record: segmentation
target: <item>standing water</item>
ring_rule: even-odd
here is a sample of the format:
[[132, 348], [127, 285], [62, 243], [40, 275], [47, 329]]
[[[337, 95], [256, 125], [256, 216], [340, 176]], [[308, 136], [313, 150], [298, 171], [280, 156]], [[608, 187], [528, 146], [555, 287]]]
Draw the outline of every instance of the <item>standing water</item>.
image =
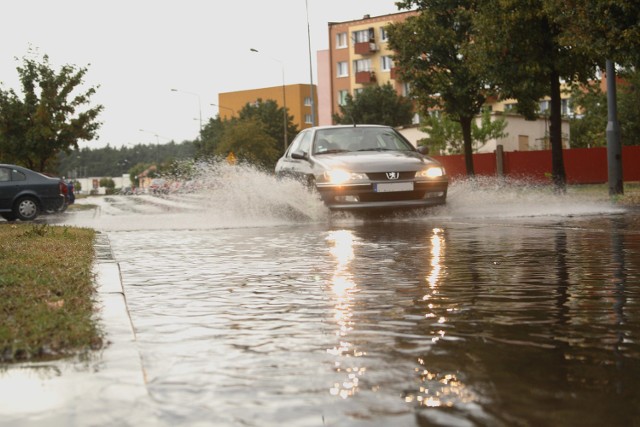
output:
[[95, 227], [107, 232], [119, 264], [156, 418], [151, 425], [434, 426], [640, 426], [640, 216], [588, 195], [556, 195], [548, 189], [515, 182], [480, 180], [451, 184], [447, 205], [430, 210], [380, 218], [365, 218], [328, 212], [316, 196], [298, 184], [247, 168], [216, 165], [203, 166], [201, 175], [189, 185], [190, 192], [100, 198], [97, 210], [66, 216], [68, 223]]

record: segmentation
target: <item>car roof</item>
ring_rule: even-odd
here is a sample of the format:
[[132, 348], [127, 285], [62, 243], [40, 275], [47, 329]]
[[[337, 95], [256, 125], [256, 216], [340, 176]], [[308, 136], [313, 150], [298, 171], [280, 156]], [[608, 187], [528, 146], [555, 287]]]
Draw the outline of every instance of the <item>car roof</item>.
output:
[[392, 128], [391, 126], [372, 124], [348, 124], [344, 125], [331, 125], [317, 126], [309, 128], [307, 129], [314, 130], [332, 129], [347, 128], [362, 128], [366, 127], [373, 128]]

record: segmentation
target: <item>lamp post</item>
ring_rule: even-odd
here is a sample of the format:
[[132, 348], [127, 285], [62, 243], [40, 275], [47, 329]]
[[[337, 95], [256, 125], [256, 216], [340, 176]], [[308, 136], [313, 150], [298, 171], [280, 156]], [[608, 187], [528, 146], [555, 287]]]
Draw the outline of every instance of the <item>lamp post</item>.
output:
[[159, 142], [159, 137], [161, 137], [167, 140], [171, 140], [172, 139], [164, 136], [162, 136], [160, 135], [155, 132], [143, 129], [139, 129], [140, 132], [150, 133], [156, 137], [156, 143], [158, 146]]
[[200, 133], [202, 133], [202, 117], [201, 100], [199, 94], [192, 92], [184, 91], [172, 88], [171, 91], [174, 92], [180, 92], [192, 95], [197, 97], [198, 101], [199, 117], [199, 121]]
[[210, 105], [218, 108], [218, 110], [223, 109], [230, 111], [232, 116], [233, 116], [235, 112], [236, 111], [231, 108], [222, 106], [214, 103], [210, 103]]
[[309, 63], [310, 81], [311, 110], [312, 126], [316, 126], [315, 111], [315, 104], [314, 98], [313, 79], [312, 64], [311, 45], [310, 28], [309, 21], [308, 4], [308, 0], [305, 0], [306, 11], [308, 40]]
[[[283, 107], [283, 147], [285, 152], [288, 144], [287, 131], [287, 121], [288, 123], [287, 116], [286, 97], [285, 82], [285, 78], [284, 63], [281, 61], [272, 57], [268, 57], [271, 59], [281, 64], [282, 74], [282, 85]], [[257, 49], [251, 48], [250, 51], [256, 53], [261, 53]]]

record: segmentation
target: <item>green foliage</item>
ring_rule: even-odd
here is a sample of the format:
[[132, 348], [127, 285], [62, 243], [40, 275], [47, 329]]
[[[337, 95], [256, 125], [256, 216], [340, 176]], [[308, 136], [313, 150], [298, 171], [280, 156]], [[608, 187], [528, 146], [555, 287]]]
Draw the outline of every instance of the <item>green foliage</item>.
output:
[[626, 66], [640, 66], [640, 51], [637, 44], [640, 39], [640, 2], [625, 0], [585, 0], [568, 2], [564, 0], [545, 0], [545, 6], [556, 22], [565, 29], [561, 36], [562, 43], [600, 60], [609, 59]]
[[99, 182], [100, 187], [102, 187], [113, 190], [115, 187], [115, 183], [113, 179], [109, 178], [101, 178]]
[[16, 163], [38, 171], [52, 171], [51, 161], [61, 152], [77, 149], [79, 140], [93, 140], [101, 123], [96, 120], [103, 107], [99, 105], [89, 109], [90, 100], [97, 90], [94, 86], [80, 93], [79, 88], [83, 83], [87, 68], [81, 68], [71, 65], [63, 65], [57, 73], [52, 68], [45, 54], [40, 62], [28, 57], [23, 57], [23, 65], [17, 68], [22, 88], [20, 97], [13, 89], [7, 91], [0, 89], [0, 154], [5, 161]]
[[[441, 114], [431, 115], [425, 120], [422, 130], [429, 134], [429, 137], [421, 141], [423, 145], [429, 146], [431, 152], [445, 154], [461, 154], [463, 151], [463, 143], [462, 130], [459, 122], [453, 120], [445, 113]], [[472, 142], [473, 151], [476, 152], [486, 144], [489, 140], [503, 138], [509, 135], [503, 131], [507, 125], [505, 118], [499, 117], [491, 121], [491, 113], [489, 109], [483, 109], [480, 119], [480, 125], [475, 119], [472, 123]]]
[[339, 114], [334, 115], [333, 121], [338, 124], [375, 124], [391, 126], [395, 127], [409, 125], [412, 123], [413, 113], [413, 106], [412, 101], [404, 97], [399, 96], [390, 83], [381, 86], [375, 85], [366, 87], [354, 97], [347, 95], [345, 105], [341, 105]]
[[[259, 100], [254, 104], [246, 104], [239, 113], [237, 118], [230, 120], [211, 119], [203, 128], [201, 142], [196, 145], [196, 157], [203, 158], [214, 156], [225, 157], [231, 152], [240, 160], [266, 167], [272, 168], [284, 151], [285, 110], [277, 105], [274, 100]], [[299, 131], [293, 121], [291, 116], [287, 115], [287, 147]]]
[[199, 141], [195, 141], [195, 146], [196, 156], [199, 158], [205, 158], [215, 156], [217, 146], [222, 136], [226, 122], [222, 120], [218, 117], [209, 119], [209, 120], [203, 127]]
[[577, 85], [573, 88], [571, 97], [572, 105], [580, 110], [579, 116], [570, 119], [570, 144], [573, 148], [601, 146], [606, 145], [606, 137], [605, 133], [607, 124], [607, 102], [606, 95], [600, 89], [599, 85], [594, 84], [585, 86]]
[[568, 28], [563, 26], [565, 14], [572, 14], [571, 3], [558, 0], [533, 0], [526, 2], [515, 0], [504, 0], [497, 2], [490, 0], [480, 0], [478, 14], [474, 17], [477, 49], [474, 53], [480, 56], [475, 61], [484, 63], [489, 77], [500, 87], [500, 97], [504, 99], [517, 98], [517, 111], [529, 119], [537, 117], [538, 101], [546, 96], [550, 97], [549, 135], [552, 151], [552, 172], [554, 185], [561, 190], [565, 190], [566, 180], [562, 151], [561, 80], [570, 83], [578, 82], [587, 83], [594, 75], [600, 58], [596, 58], [585, 49], [576, 48], [565, 43]]
[[168, 163], [177, 160], [193, 159], [195, 152], [195, 142], [187, 141], [177, 145], [174, 141], [164, 144], [152, 145], [141, 144], [129, 147], [114, 148], [109, 146], [97, 149], [84, 148], [80, 150], [74, 150], [68, 153], [59, 153], [58, 160], [57, 175], [75, 178], [94, 176], [105, 176], [116, 177], [129, 172], [132, 167], [141, 163], [146, 165]]
[[425, 117], [434, 108], [444, 111], [451, 119], [460, 122], [463, 137], [465, 158], [468, 175], [473, 175], [472, 143], [471, 126], [472, 120], [480, 111], [492, 89], [491, 81], [486, 78], [483, 65], [471, 60], [481, 56], [472, 54], [477, 47], [473, 16], [477, 13], [477, 2], [472, 0], [407, 0], [397, 3], [400, 8], [410, 9], [416, 7], [421, 11], [419, 15], [408, 18], [405, 22], [394, 24], [389, 27], [389, 47], [395, 51], [394, 61], [402, 80], [411, 84], [413, 97], [418, 103]]
[[232, 151], [238, 160], [243, 161], [270, 169], [274, 167], [281, 154], [281, 143], [269, 134], [264, 123], [257, 118], [247, 118], [249, 119], [235, 120], [227, 123], [224, 133], [216, 149], [215, 154], [220, 157], [225, 157]]
[[[277, 105], [275, 100], [266, 100], [258, 99], [255, 104], [247, 104], [239, 111], [239, 120], [245, 120], [256, 119], [262, 123], [264, 131], [272, 138], [280, 142], [279, 146], [280, 154], [284, 154], [284, 134], [285, 110]], [[287, 126], [287, 147], [298, 132], [297, 126], [292, 122], [292, 117], [286, 114]]]
[[[590, 85], [586, 86], [576, 86], [572, 91], [572, 104], [579, 108], [579, 116], [571, 119], [571, 147], [583, 147], [606, 146], [606, 128], [608, 119], [607, 96], [600, 89], [599, 85]], [[622, 80], [617, 86], [617, 108], [621, 137], [623, 145], [640, 145], [640, 108], [640, 72], [631, 69], [620, 72]]]

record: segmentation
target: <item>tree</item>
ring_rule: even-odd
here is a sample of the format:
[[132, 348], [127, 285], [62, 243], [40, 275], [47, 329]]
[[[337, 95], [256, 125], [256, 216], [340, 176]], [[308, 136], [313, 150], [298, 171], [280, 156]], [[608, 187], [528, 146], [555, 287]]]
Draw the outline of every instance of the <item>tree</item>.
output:
[[[423, 144], [430, 147], [430, 151], [449, 154], [459, 154], [463, 152], [463, 145], [462, 130], [459, 122], [451, 119], [446, 113], [442, 114], [433, 114], [427, 117], [422, 130], [429, 134], [428, 138], [422, 140]], [[491, 111], [487, 108], [483, 108], [480, 120], [479, 126], [476, 119], [473, 121], [471, 131], [473, 152], [478, 152], [489, 140], [494, 139], [503, 138], [507, 136], [504, 130], [508, 124], [502, 117], [491, 120]]]
[[396, 3], [399, 8], [410, 9], [415, 6], [420, 13], [401, 23], [393, 24], [389, 27], [389, 47], [395, 51], [394, 61], [401, 79], [411, 85], [413, 98], [417, 101], [425, 117], [433, 109], [443, 110], [451, 119], [460, 123], [463, 138], [466, 169], [469, 176], [474, 176], [472, 149], [472, 122], [486, 101], [486, 97], [492, 88], [490, 82], [486, 79], [482, 68], [477, 66], [468, 59], [475, 56], [469, 54], [476, 48], [473, 21], [477, 2], [472, 0], [404, 0]]
[[219, 116], [218, 117], [209, 119], [203, 128], [200, 140], [195, 142], [196, 157], [201, 158], [205, 158], [213, 156], [224, 132], [226, 121], [221, 120]]
[[345, 105], [340, 105], [340, 113], [333, 116], [334, 122], [338, 124], [375, 124], [391, 126], [395, 127], [408, 125], [412, 123], [413, 113], [413, 105], [410, 99], [398, 95], [390, 83], [380, 86], [376, 85], [366, 87], [354, 97], [347, 94]]
[[546, 96], [550, 96], [550, 139], [552, 151], [552, 180], [557, 189], [563, 192], [566, 187], [566, 178], [562, 150], [561, 81], [585, 83], [594, 76], [597, 64], [596, 58], [585, 50], [577, 49], [563, 42], [566, 28], [559, 24], [559, 0], [531, 0], [524, 2], [517, 0], [481, 0], [475, 18], [476, 36], [475, 41], [478, 47], [473, 53], [481, 55], [475, 62], [484, 64], [491, 78], [498, 85], [501, 99], [517, 99], [517, 111], [529, 119], [537, 117], [538, 101]]
[[[571, 119], [571, 147], [583, 147], [606, 146], [606, 128], [608, 119], [607, 100], [606, 94], [602, 92], [599, 85], [594, 83], [586, 86], [578, 86], [572, 89], [572, 104], [578, 108], [579, 115]], [[640, 103], [640, 71], [633, 70], [624, 70], [620, 73], [621, 81], [618, 86], [617, 109], [620, 128], [621, 138], [625, 145], [640, 145], [640, 111], [638, 107]]]
[[638, 49], [638, 40], [640, 40], [640, 2], [625, 0], [546, 0], [546, 6], [557, 24], [566, 29], [561, 35], [561, 40], [565, 45], [573, 47], [593, 57], [612, 60], [625, 66], [640, 66], [640, 49]]
[[227, 157], [231, 151], [239, 160], [267, 168], [272, 170], [281, 154], [281, 141], [269, 134], [267, 127], [262, 121], [257, 118], [248, 118], [240, 120], [233, 120], [227, 123], [222, 137], [216, 148], [215, 154], [220, 157]]
[[78, 93], [88, 69], [64, 64], [57, 73], [51, 68], [48, 56], [44, 55], [41, 62], [24, 56], [22, 66], [17, 67], [22, 87], [22, 98], [12, 89], [7, 91], [0, 89], [0, 155], [9, 161], [24, 165], [31, 169], [44, 171], [51, 167], [50, 163], [61, 151], [68, 152], [73, 148], [77, 149], [79, 140], [93, 140], [101, 124], [97, 119], [104, 106], [99, 105], [89, 108], [91, 96], [95, 94], [97, 88], [93, 87]]
[[[280, 142], [277, 148], [280, 154], [284, 154], [285, 149], [284, 144], [284, 118], [285, 110], [277, 104], [276, 100], [265, 100], [259, 99], [253, 104], [247, 103], [238, 113], [239, 120], [257, 119], [264, 125], [263, 130], [272, 138]], [[298, 132], [297, 126], [292, 122], [292, 117], [287, 114], [287, 140], [286, 144], [287, 146], [291, 143]]]

